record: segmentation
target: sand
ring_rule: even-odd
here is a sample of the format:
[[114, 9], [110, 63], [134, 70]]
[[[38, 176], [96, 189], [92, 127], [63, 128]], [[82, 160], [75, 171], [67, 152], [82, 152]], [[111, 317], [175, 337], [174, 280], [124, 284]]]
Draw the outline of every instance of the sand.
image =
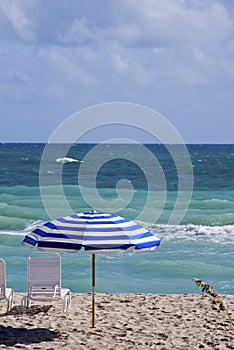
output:
[[133, 349], [183, 350], [202, 349], [213, 349], [217, 350], [234, 349], [234, 295], [220, 295], [227, 308], [227, 311], [220, 311], [217, 305], [211, 304], [212, 298], [207, 294], [170, 295], [147, 294], [96, 294], [96, 328], [91, 328], [91, 293], [72, 294], [72, 305], [67, 314], [62, 314], [62, 302], [53, 303], [33, 302], [30, 308], [25, 314], [20, 304], [23, 293], [15, 293], [14, 306], [10, 313], [6, 316], [5, 311], [6, 302], [0, 301], [0, 349], [37, 349], [56, 350], [67, 349], [72, 350], [91, 349], [120, 350]]

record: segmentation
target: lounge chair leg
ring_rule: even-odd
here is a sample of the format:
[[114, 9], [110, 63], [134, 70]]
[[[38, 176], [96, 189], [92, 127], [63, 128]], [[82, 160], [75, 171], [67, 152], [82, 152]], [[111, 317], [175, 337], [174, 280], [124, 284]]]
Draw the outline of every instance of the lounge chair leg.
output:
[[13, 307], [13, 303], [14, 295], [13, 289], [11, 295], [10, 309], [14, 308]]
[[67, 312], [71, 305], [71, 292], [69, 291], [65, 297], [64, 299], [64, 303], [63, 312]]
[[26, 295], [22, 298], [21, 305], [23, 306], [24, 312], [29, 308], [29, 299], [27, 295]]
[[10, 309], [10, 300], [8, 298], [7, 303], [7, 309], [6, 313], [8, 314]]
[[7, 309], [6, 313], [10, 313], [8, 312], [12, 309], [13, 305], [13, 289], [10, 293], [9, 298], [7, 300]]
[[69, 290], [68, 303], [68, 308], [72, 307], [71, 306], [71, 293]]
[[67, 312], [69, 300], [68, 302], [68, 297], [67, 295], [64, 299], [63, 306], [63, 312], [66, 313]]

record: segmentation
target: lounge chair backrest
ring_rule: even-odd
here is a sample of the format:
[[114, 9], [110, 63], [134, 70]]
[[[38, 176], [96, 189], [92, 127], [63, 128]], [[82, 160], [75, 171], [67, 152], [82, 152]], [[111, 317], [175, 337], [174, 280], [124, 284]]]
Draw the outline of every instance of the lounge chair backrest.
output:
[[61, 288], [61, 259], [59, 253], [33, 253], [28, 256], [28, 289], [23, 297], [21, 303], [25, 310], [30, 307], [30, 301], [50, 301], [63, 300], [63, 310], [65, 313], [69, 307], [70, 309], [71, 299], [71, 293], [70, 289], [66, 288]]
[[61, 262], [59, 254], [55, 253], [31, 253], [28, 258], [28, 289], [30, 292], [30, 294], [34, 294], [41, 293], [44, 289], [48, 297], [50, 293], [56, 297], [60, 295], [61, 283]]
[[5, 298], [6, 282], [6, 270], [5, 261], [2, 259], [0, 259], [0, 299]]
[[12, 288], [7, 288], [6, 285], [6, 265], [5, 260], [4, 260], [0, 258], [0, 300], [7, 300], [7, 313], [10, 311], [13, 306], [13, 300], [14, 292]]

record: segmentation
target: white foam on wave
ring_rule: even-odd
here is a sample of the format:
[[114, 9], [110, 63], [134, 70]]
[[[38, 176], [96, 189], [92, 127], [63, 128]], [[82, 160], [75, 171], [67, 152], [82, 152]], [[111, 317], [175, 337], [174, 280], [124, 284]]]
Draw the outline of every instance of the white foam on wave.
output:
[[15, 236], [18, 235], [22, 236], [26, 234], [26, 232], [22, 231], [9, 231], [1, 230], [0, 233], [0, 235], [11, 235]]
[[1, 229], [0, 234], [11, 235], [18, 235], [23, 236], [32, 231], [36, 228], [44, 223], [44, 221], [38, 220], [32, 223], [28, 224], [28, 226], [23, 230], [15, 230], [17, 231], [11, 230], [2, 230]]
[[[204, 241], [208, 243], [225, 244], [234, 244], [234, 225], [215, 226], [195, 225], [191, 224], [187, 225], [183, 225], [153, 224], [149, 224], [142, 222], [137, 221], [140, 225], [146, 228], [153, 233], [162, 240], [167, 241], [175, 240], [186, 241]], [[27, 225], [27, 227], [23, 230], [10, 231], [6, 230], [1, 230], [0, 234], [17, 235], [24, 235], [32, 231], [36, 228], [45, 222], [41, 220], [37, 220]]]
[[167, 241], [177, 239], [181, 240], [196, 241], [200, 241], [198, 240], [204, 241], [222, 244], [234, 244], [234, 225], [215, 226], [195, 225], [189, 224], [191, 225], [154, 225], [148, 228], [162, 239], [167, 240]]
[[160, 238], [160, 239], [168, 241], [172, 240], [197, 241], [206, 241], [209, 243], [230, 244], [234, 244], [234, 225], [218, 225], [214, 226], [204, 225], [186, 224], [182, 225], [154, 224], [151, 224], [144, 222], [137, 221], [138, 223], [146, 228]]
[[33, 230], [44, 223], [44, 221], [40, 220], [36, 220], [38, 221], [34, 221], [33, 223], [28, 224], [28, 225], [24, 230], [23, 232], [24, 234], [29, 232]]
[[76, 162], [81, 162], [78, 160], [73, 158], [67, 157], [61, 157], [63, 158], [58, 158], [55, 160], [57, 163], [61, 163], [62, 164]]

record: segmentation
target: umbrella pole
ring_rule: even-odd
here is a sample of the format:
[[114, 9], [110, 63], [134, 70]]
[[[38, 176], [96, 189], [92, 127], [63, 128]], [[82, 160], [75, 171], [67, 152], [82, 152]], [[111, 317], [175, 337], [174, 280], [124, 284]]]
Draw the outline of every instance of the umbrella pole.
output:
[[92, 328], [96, 327], [95, 326], [95, 254], [92, 254]]

